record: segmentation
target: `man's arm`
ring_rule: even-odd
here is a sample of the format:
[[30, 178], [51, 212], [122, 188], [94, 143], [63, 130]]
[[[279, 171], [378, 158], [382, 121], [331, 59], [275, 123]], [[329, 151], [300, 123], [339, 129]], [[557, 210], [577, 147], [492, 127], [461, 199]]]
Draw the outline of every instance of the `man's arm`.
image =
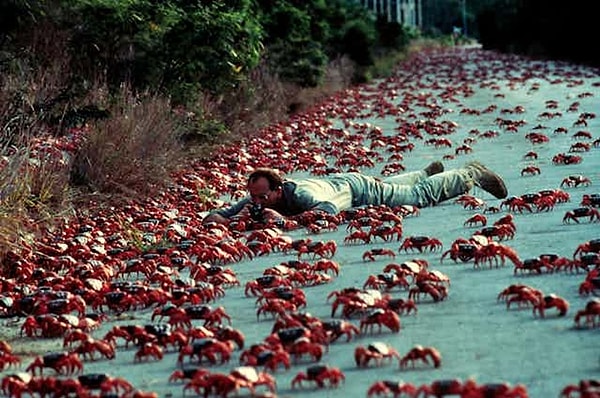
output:
[[229, 220], [229, 219], [217, 213], [212, 213], [208, 215], [202, 220], [203, 225], [204, 224], [205, 224], [213, 222], [220, 224], [226, 224]]
[[224, 224], [228, 222], [230, 218], [239, 213], [246, 208], [246, 207], [250, 202], [249, 196], [241, 200], [234, 205], [217, 210], [213, 211], [206, 216], [203, 220], [203, 224], [211, 222], [215, 222], [220, 224]]

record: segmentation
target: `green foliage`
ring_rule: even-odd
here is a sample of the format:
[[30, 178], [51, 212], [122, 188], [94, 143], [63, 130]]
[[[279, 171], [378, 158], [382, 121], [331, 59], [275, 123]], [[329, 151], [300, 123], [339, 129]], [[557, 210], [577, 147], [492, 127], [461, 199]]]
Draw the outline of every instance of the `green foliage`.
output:
[[19, 32], [28, 31], [33, 28], [37, 19], [45, 14], [45, 2], [25, 0], [3, 0], [0, 4], [0, 48], [11, 45], [17, 37]]
[[[347, 54], [353, 61], [363, 64], [372, 64], [372, 47], [376, 41], [374, 20], [365, 8], [355, 3], [339, 0], [326, 1], [322, 0], [297, 1], [289, 0], [260, 0], [256, 2], [260, 8], [262, 25], [265, 32], [264, 41], [270, 65], [285, 81], [294, 83], [304, 87], [314, 87], [322, 81], [328, 62]], [[355, 39], [359, 41], [351, 45], [350, 41]]]
[[268, 48], [269, 64], [276, 74], [285, 81], [297, 84], [302, 87], [315, 87], [320, 83], [324, 75], [327, 58], [321, 46], [318, 42], [311, 41], [307, 39], [287, 40], [281, 39]]
[[72, 50], [77, 52], [78, 73], [85, 74], [89, 78], [100, 73], [105, 75], [112, 87], [118, 88], [122, 82], [131, 82], [136, 89], [161, 87], [168, 92], [176, 94], [175, 102], [186, 102], [199, 90], [218, 91], [233, 84], [247, 71], [258, 63], [261, 53], [261, 30], [255, 16], [250, 12], [249, 1], [192, 3], [181, 1], [160, 2], [144, 0], [115, 1], [109, 0], [71, 0], [72, 6], [66, 20], [71, 21], [74, 33]]
[[360, 66], [367, 66], [373, 64], [373, 59], [372, 48], [375, 43], [376, 37], [376, 33], [373, 25], [369, 24], [364, 21], [350, 21], [344, 28], [344, 33], [342, 41], [342, 47], [343, 53], [348, 54], [349, 57]]
[[257, 65], [262, 54], [262, 31], [255, 17], [248, 8], [246, 2], [239, 2], [244, 7], [237, 10], [228, 9], [224, 3], [210, 1], [209, 5], [199, 8], [184, 9], [184, 15], [165, 37], [164, 54], [156, 54], [155, 57], [163, 57], [166, 64], [164, 78], [167, 87], [177, 87], [181, 85], [197, 83], [198, 87], [211, 92], [217, 92], [233, 87], [253, 68]]

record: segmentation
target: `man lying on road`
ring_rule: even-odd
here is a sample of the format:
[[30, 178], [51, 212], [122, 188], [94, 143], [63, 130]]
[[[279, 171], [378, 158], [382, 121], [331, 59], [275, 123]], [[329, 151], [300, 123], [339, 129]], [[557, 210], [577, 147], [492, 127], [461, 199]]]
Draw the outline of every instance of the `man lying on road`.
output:
[[501, 177], [478, 162], [470, 162], [462, 168], [445, 171], [442, 162], [436, 161], [421, 170], [388, 177], [382, 179], [353, 172], [332, 174], [327, 177], [292, 180], [283, 178], [277, 170], [266, 168], [259, 168], [250, 174], [247, 185], [249, 195], [234, 205], [213, 211], [206, 216], [203, 222], [227, 223], [234, 216], [251, 216], [253, 211], [261, 211], [264, 222], [281, 220], [287, 217], [299, 215], [307, 211], [321, 211], [331, 214], [365, 205], [386, 205], [392, 207], [404, 205], [411, 205], [423, 208], [467, 193], [476, 185], [501, 200], [507, 196], [507, 189]]

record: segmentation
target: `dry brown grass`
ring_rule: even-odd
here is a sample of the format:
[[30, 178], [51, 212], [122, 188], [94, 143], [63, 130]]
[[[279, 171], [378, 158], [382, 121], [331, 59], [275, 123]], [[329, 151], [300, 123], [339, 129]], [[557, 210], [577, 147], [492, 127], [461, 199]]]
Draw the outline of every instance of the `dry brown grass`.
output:
[[124, 88], [119, 100], [109, 106], [110, 118], [97, 122], [91, 129], [90, 133], [76, 153], [72, 162], [71, 175], [71, 182], [77, 186], [85, 187], [89, 193], [101, 193], [109, 196], [113, 199], [131, 199], [143, 197], [161, 188], [169, 179], [170, 173], [180, 166], [181, 154], [181, 146], [179, 140], [180, 130], [168, 99], [154, 95], [136, 95]]
[[33, 249], [41, 231], [53, 223], [60, 217], [71, 214], [71, 192], [68, 182], [68, 164], [65, 158], [61, 158], [54, 153], [48, 154], [32, 148], [23, 148], [9, 153], [3, 157], [3, 166], [0, 173], [0, 260], [4, 259], [8, 252], [20, 253], [25, 249]]

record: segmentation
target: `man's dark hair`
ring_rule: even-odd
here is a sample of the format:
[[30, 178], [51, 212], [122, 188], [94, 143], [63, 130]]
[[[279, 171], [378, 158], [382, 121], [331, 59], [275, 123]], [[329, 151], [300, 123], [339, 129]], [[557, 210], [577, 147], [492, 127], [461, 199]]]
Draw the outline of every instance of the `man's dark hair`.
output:
[[266, 178], [269, 183], [269, 189], [274, 190], [283, 185], [283, 179], [280, 173], [276, 170], [268, 168], [258, 168], [250, 174], [248, 178], [248, 182], [251, 183], [255, 182], [258, 178]]

